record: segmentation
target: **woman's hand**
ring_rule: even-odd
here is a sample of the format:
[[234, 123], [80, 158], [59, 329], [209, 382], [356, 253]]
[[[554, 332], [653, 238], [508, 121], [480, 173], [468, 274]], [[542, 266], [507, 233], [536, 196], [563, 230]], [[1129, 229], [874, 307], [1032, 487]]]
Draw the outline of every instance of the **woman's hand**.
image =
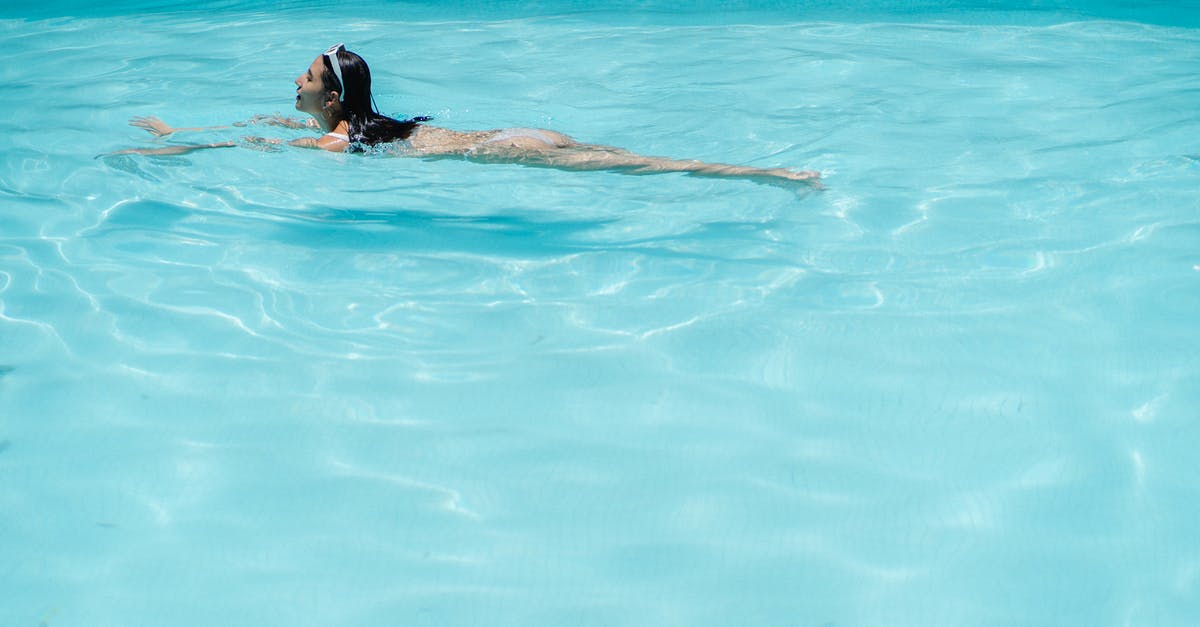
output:
[[154, 116], [145, 116], [143, 117], [135, 117], [130, 119], [129, 124], [146, 130], [157, 137], [164, 137], [174, 133], [178, 130], [173, 128]]

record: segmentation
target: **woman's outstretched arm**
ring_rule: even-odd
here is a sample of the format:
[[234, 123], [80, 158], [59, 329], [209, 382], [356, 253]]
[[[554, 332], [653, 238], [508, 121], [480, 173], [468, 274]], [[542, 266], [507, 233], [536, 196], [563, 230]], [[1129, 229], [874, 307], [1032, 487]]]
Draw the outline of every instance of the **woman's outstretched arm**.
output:
[[203, 127], [173, 127], [154, 116], [143, 116], [131, 118], [129, 124], [147, 131], [157, 137], [164, 137], [181, 132], [191, 132], [221, 130], [225, 130], [235, 127], [243, 127], [251, 125], [258, 125], [279, 126], [298, 129], [307, 128], [316, 128], [315, 120], [303, 120], [292, 118], [287, 118], [277, 115], [257, 115], [246, 121], [234, 123], [230, 125]]
[[[263, 125], [302, 129], [307, 128], [316, 128], [315, 120], [303, 120], [275, 115], [257, 115], [244, 122], [236, 122], [231, 125], [204, 127], [173, 127], [154, 116], [133, 117], [129, 125], [145, 129], [157, 138], [168, 137], [180, 132], [192, 132], [221, 130], [252, 125]], [[214, 143], [125, 149], [100, 156], [131, 154], [169, 156], [182, 155], [201, 150], [238, 146], [237, 142], [228, 141]], [[283, 141], [258, 137], [243, 137], [242, 142], [249, 147], [264, 150], [276, 149]], [[307, 142], [315, 141], [310, 138], [294, 140], [289, 144], [307, 147]]]
[[233, 147], [237, 145], [235, 142], [222, 142], [218, 143], [195, 145], [184, 145], [168, 146], [157, 148], [139, 148], [125, 149], [105, 154], [99, 156], [108, 156], [128, 154], [153, 155], [181, 155], [201, 150], [218, 148]]

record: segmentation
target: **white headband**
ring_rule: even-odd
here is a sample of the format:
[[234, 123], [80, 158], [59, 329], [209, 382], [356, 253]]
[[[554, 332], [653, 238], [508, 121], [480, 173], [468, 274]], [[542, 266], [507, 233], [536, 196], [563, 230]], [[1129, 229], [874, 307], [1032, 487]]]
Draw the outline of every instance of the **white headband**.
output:
[[329, 48], [324, 54], [329, 60], [331, 66], [340, 86], [339, 95], [339, 102], [344, 101], [346, 86], [343, 78], [337, 53], [345, 49], [344, 43], [337, 43]]

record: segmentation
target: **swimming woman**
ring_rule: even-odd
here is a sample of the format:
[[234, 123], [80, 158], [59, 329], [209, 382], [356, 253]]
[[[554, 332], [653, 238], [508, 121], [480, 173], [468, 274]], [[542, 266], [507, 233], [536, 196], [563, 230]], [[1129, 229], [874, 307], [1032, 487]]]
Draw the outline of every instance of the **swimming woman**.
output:
[[[610, 146], [582, 143], [555, 131], [530, 128], [515, 128], [481, 131], [457, 131], [424, 124], [431, 118], [419, 117], [401, 121], [377, 113], [371, 95], [371, 74], [362, 57], [337, 44], [316, 58], [296, 80], [295, 109], [312, 117], [308, 122], [276, 116], [258, 116], [238, 125], [257, 124], [320, 129], [322, 136], [291, 140], [290, 145], [338, 152], [362, 150], [363, 146], [398, 142], [403, 154], [421, 157], [455, 157], [488, 162], [521, 164], [571, 170], [605, 170], [631, 174], [678, 172], [699, 176], [749, 179], [771, 184], [804, 184], [818, 189], [821, 185], [818, 172], [759, 168], [645, 156]], [[144, 129], [161, 138], [183, 131], [210, 130], [229, 127], [174, 128], [154, 117], [132, 118], [130, 124]], [[124, 150], [114, 154], [182, 154], [203, 149], [233, 147], [236, 141], [208, 144], [171, 146], [160, 148]], [[249, 136], [245, 142], [262, 147], [282, 142]]]

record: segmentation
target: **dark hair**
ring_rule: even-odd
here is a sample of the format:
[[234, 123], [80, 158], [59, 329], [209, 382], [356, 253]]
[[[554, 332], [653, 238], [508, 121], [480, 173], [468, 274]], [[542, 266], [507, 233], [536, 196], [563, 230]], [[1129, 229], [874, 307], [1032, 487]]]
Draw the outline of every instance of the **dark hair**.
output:
[[330, 91], [338, 91], [342, 96], [342, 106], [348, 122], [349, 129], [348, 133], [351, 144], [369, 145], [406, 139], [420, 123], [433, 118], [422, 116], [402, 121], [381, 114], [375, 109], [371, 93], [371, 77], [368, 65], [359, 55], [342, 48], [337, 54], [342, 76], [346, 84], [341, 86], [330, 65], [331, 59], [326, 55], [322, 55], [324, 67], [321, 77], [325, 88]]

